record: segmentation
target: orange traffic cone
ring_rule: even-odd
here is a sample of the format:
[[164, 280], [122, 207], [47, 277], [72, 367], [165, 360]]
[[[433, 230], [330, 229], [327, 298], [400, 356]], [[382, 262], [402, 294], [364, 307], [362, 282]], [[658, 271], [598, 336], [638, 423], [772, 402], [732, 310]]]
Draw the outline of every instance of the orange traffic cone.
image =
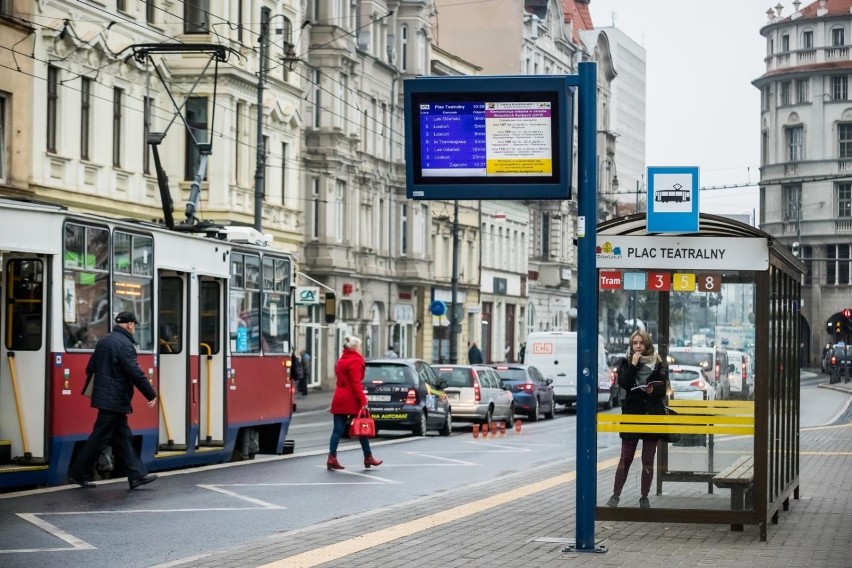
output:
[[500, 424], [500, 435], [501, 437], [505, 437], [506, 433], [506, 423], [505, 421], [501, 421]]
[[515, 428], [516, 434], [521, 434], [522, 425], [522, 421], [520, 419], [516, 419], [515, 422]]
[[492, 437], [496, 437], [497, 436], [498, 426], [497, 422], [492, 422], [491, 425], [491, 431]]
[[488, 425], [487, 423], [481, 425], [481, 433], [483, 438], [487, 439], [488, 435]]
[[472, 430], [473, 438], [478, 438], [479, 436], [480, 428], [479, 424], [473, 424]]

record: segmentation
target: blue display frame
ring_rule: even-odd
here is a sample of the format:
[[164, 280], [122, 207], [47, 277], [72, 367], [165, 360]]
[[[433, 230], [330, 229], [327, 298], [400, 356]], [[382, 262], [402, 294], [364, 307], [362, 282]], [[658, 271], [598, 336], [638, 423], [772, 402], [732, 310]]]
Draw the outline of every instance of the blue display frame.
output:
[[[535, 200], [539, 199], [558, 200], [570, 199], [573, 170], [574, 90], [566, 76], [480, 77], [421, 77], [404, 80], [404, 109], [407, 198], [417, 200]], [[421, 105], [445, 104], [462, 106], [488, 102], [552, 102], [550, 119], [551, 173], [543, 175], [521, 174], [517, 175], [505, 174], [497, 176], [467, 175], [463, 173], [468, 168], [460, 168], [460, 174], [448, 175], [424, 175], [423, 158], [425, 133], [421, 131]], [[471, 131], [460, 133], [469, 136], [462, 144], [472, 144], [474, 135]]]

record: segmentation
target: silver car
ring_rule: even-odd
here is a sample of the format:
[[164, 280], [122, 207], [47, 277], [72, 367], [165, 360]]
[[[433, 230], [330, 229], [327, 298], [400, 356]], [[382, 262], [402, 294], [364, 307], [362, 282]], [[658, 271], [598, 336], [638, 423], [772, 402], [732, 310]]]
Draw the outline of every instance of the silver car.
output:
[[491, 427], [492, 422], [506, 421], [507, 425], [514, 422], [514, 401], [512, 393], [504, 388], [498, 374], [492, 369], [483, 365], [431, 365], [439, 380], [447, 382], [444, 391], [451, 405], [453, 420], [470, 421]]

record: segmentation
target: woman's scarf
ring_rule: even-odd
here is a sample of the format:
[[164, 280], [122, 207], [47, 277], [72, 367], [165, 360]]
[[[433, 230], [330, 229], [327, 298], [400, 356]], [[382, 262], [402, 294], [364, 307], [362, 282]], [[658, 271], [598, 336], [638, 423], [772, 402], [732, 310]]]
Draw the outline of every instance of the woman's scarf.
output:
[[[638, 385], [645, 385], [655, 368], [658, 361], [658, 357], [656, 353], [651, 353], [653, 354], [640, 356], [640, 362], [636, 381]], [[628, 354], [628, 361], [632, 361], [632, 354]]]

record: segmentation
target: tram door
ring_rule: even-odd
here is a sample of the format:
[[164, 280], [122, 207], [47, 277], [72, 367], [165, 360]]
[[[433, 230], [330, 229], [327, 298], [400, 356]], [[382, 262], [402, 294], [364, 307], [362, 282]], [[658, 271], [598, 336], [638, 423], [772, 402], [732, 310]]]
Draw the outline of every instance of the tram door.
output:
[[3, 259], [1, 292], [4, 299], [0, 308], [0, 416], [0, 468], [9, 465], [9, 457], [16, 458], [19, 465], [38, 465], [46, 462], [46, 408], [48, 375], [45, 363], [48, 359], [48, 349], [46, 329], [46, 287], [49, 260], [44, 258], [5, 255]]
[[158, 325], [159, 376], [158, 392], [160, 413], [159, 420], [159, 437], [158, 452], [183, 451], [187, 450], [187, 435], [190, 426], [187, 400], [191, 386], [188, 342], [189, 338], [188, 317], [189, 280], [187, 274], [161, 270], [159, 277]]
[[199, 430], [198, 445], [199, 449], [209, 448], [218, 449], [224, 446], [225, 418], [224, 402], [226, 385], [226, 353], [225, 346], [227, 327], [223, 322], [227, 311], [225, 307], [225, 281], [209, 277], [201, 277], [199, 293], [200, 303], [198, 317], [200, 348], [199, 353]]

